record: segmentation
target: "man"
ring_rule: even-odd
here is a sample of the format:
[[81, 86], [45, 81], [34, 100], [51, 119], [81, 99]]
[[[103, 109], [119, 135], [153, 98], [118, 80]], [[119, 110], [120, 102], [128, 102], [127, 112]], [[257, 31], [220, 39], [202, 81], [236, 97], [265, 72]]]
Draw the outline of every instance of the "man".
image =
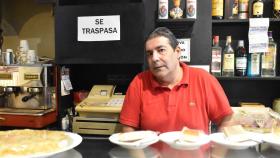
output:
[[127, 91], [120, 117], [120, 121], [123, 125], [123, 131], [125, 132], [137, 130], [151, 130], [161, 132], [176, 131], [180, 130], [185, 126], [194, 129], [200, 129], [207, 133], [209, 133], [208, 129], [210, 120], [221, 127], [228, 125], [232, 114], [233, 113], [226, 96], [218, 81], [211, 75], [207, 72], [201, 69], [189, 67], [185, 63], [181, 63], [179, 60], [181, 52], [176, 39], [172, 32], [163, 26], [154, 30], [148, 37], [145, 44], [146, 53], [149, 70], [139, 73], [130, 84]]

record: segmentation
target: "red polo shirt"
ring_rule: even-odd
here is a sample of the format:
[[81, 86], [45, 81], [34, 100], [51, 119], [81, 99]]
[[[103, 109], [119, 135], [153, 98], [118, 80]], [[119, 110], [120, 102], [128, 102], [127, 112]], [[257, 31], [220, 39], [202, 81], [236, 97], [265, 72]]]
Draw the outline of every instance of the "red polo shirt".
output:
[[165, 87], [161, 87], [157, 81], [153, 77], [152, 73], [149, 71], [145, 71], [137, 75], [130, 84], [126, 94], [122, 110], [120, 114], [120, 121], [122, 124], [145, 130], [150, 130], [162, 132], [175, 131], [181, 130], [185, 126], [195, 129], [201, 129], [208, 134], [209, 120], [218, 123], [226, 116], [232, 114], [232, 111], [227, 98], [217, 79], [202, 69], [190, 67], [183, 63], [180, 64], [183, 69], [183, 77], [180, 83], [175, 86], [171, 89]]

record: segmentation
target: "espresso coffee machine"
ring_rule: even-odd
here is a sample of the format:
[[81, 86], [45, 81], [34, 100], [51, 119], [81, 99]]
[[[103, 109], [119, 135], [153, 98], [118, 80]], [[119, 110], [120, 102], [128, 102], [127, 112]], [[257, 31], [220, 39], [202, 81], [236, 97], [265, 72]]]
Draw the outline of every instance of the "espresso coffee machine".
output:
[[35, 65], [21, 66], [14, 65], [10, 66], [0, 66], [0, 126], [26, 127], [35, 128], [41, 128], [56, 121], [57, 113], [56, 107], [55, 88], [53, 81], [55, 81], [51, 75], [54, 70], [52, 64], [33, 64]]

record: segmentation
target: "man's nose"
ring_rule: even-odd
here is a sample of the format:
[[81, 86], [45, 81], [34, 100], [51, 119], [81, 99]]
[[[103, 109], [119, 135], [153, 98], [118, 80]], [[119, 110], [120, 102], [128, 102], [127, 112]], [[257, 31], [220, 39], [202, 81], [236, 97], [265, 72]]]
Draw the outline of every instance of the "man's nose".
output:
[[152, 58], [153, 61], [159, 60], [159, 53], [157, 51], [153, 51]]

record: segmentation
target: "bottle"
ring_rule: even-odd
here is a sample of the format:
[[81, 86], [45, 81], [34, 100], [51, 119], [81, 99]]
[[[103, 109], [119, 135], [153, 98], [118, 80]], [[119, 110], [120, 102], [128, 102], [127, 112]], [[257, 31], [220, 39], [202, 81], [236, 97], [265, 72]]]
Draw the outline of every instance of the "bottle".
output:
[[158, 6], [159, 4], [158, 8], [159, 6], [158, 11], [158, 18], [161, 19], [168, 19], [168, 0], [159, 0], [158, 3], [159, 1]]
[[226, 46], [223, 52], [223, 63], [222, 74], [223, 76], [232, 77], [234, 76], [234, 57], [235, 59], [234, 51], [231, 45], [231, 36], [227, 36], [226, 45]]
[[262, 18], [263, 16], [264, 3], [263, 0], [254, 0], [252, 4], [252, 17], [255, 18]]
[[0, 65], [4, 65], [2, 61], [3, 61], [2, 58], [2, 50], [0, 48]]
[[214, 36], [213, 40], [212, 55], [211, 69], [211, 73], [215, 76], [221, 76], [221, 61], [222, 49], [219, 45], [219, 36]]
[[276, 76], [276, 67], [277, 49], [277, 45], [274, 41], [272, 35], [272, 31], [268, 31], [268, 36], [269, 40], [268, 51], [262, 54], [262, 56], [261, 75], [263, 77], [272, 77]]
[[232, 16], [229, 18], [233, 19], [237, 19], [238, 17], [238, 0], [234, 0], [232, 8]]
[[197, 15], [196, 17], [197, 11], [197, 0], [186, 0], [186, 17], [189, 18], [196, 19]]
[[224, 14], [224, 10], [222, 9], [224, 9], [224, 5], [223, 0], [212, 0], [212, 19], [223, 19]]
[[275, 18], [280, 18], [280, 0], [274, 0], [273, 3], [273, 14]]
[[261, 76], [260, 75], [261, 59], [261, 53], [250, 53], [248, 59], [248, 68], [247, 75], [251, 77]]
[[247, 54], [246, 50], [244, 46], [244, 42], [243, 40], [239, 40], [238, 42], [238, 46], [236, 51], [235, 66], [235, 75], [238, 76], [246, 76], [247, 74]]
[[248, 17], [249, 13], [249, 6], [248, 8], [249, 4], [249, 0], [239, 0], [238, 5], [238, 18], [241, 19], [248, 19], [249, 15]]
[[181, 0], [173, 0], [173, 2], [174, 8], [171, 9], [169, 13], [171, 18], [174, 19], [181, 19], [183, 15], [183, 13], [184, 11], [180, 8]]

